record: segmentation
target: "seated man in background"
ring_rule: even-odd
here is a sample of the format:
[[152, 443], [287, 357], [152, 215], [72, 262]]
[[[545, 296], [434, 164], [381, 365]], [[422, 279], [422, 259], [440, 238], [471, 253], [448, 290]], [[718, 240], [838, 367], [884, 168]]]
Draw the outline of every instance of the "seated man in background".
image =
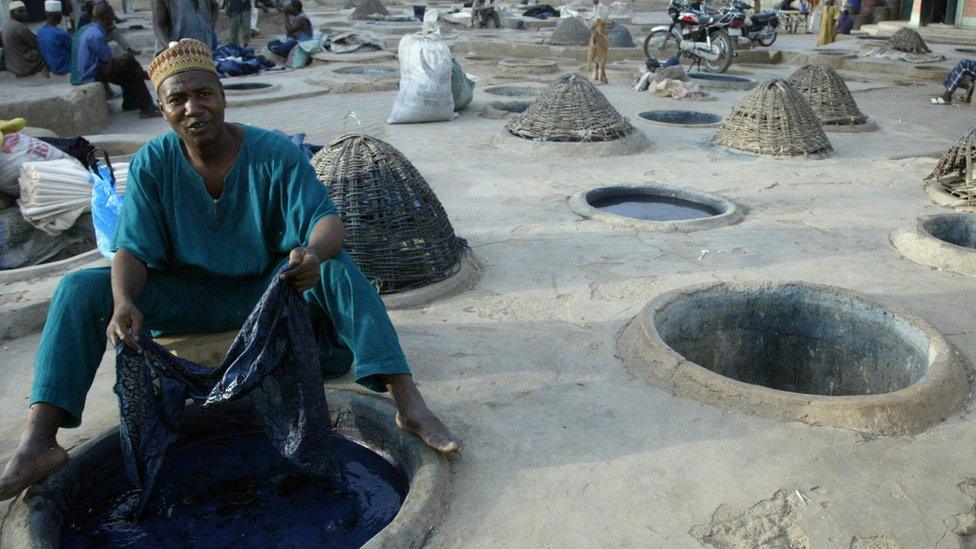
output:
[[[125, 51], [134, 57], [138, 55], [142, 52], [131, 47], [125, 38], [125, 33], [116, 26], [124, 20], [116, 17], [112, 27], [107, 34], [107, 40], [110, 42], [115, 42]], [[94, 0], [83, 0], [81, 7], [82, 14], [79, 19], [78, 26], [79, 31], [83, 26], [93, 23], [92, 15], [95, 5]]]
[[963, 102], [968, 103], [971, 101], [976, 81], [976, 61], [969, 59], [960, 60], [944, 81], [945, 92], [941, 96], [930, 99], [932, 104], [938, 104], [947, 105], [951, 104], [954, 92], [961, 87], [968, 90], [962, 98]]
[[850, 13], [849, 9], [844, 9], [837, 23], [837, 34], [843, 34], [848, 35], [850, 34], [854, 24], [854, 20]]
[[[55, 293], [38, 349], [28, 422], [22, 440], [0, 478], [0, 500], [8, 499], [63, 466], [68, 457], [55, 438], [59, 428], [80, 425], [85, 399], [108, 343], [140, 350], [144, 329], [183, 333], [224, 331], [240, 328], [275, 275], [292, 284], [305, 297], [317, 341], [320, 366], [326, 376], [334, 377], [354, 369], [357, 382], [374, 391], [390, 391], [397, 408], [396, 424], [444, 454], [459, 451], [459, 443], [427, 406], [416, 385], [382, 300], [342, 246], [345, 230], [328, 193], [302, 151], [284, 137], [256, 127], [224, 122], [226, 101], [208, 45], [186, 38], [157, 56], [148, 68], [163, 112], [173, 131], [158, 136], [137, 152], [130, 165], [124, 201], [113, 245], [117, 252], [111, 268], [81, 269], [63, 277]], [[292, 268], [277, 276], [276, 266], [287, 260]]]
[[3, 29], [3, 44], [6, 69], [12, 72], [19, 77], [29, 76], [47, 69], [37, 38], [26, 25], [28, 14], [25, 3], [20, 0], [15, 0], [9, 3], [10, 18]]
[[132, 55], [114, 57], [108, 43], [107, 34], [114, 26], [116, 17], [113, 9], [108, 3], [102, 2], [95, 6], [93, 13], [94, 22], [82, 29], [74, 54], [76, 66], [72, 67], [72, 83], [78, 85], [95, 81], [120, 85], [123, 91], [123, 111], [139, 109], [141, 118], [160, 116], [154, 107], [152, 97], [145, 83], [146, 73]]
[[283, 40], [273, 40], [267, 44], [268, 50], [286, 59], [292, 48], [300, 42], [313, 39], [313, 33], [310, 19], [303, 9], [302, 3], [298, 0], [292, 0], [278, 9], [284, 14], [284, 20], [286, 36]]
[[71, 70], [71, 52], [72, 40], [69, 34], [60, 27], [62, 20], [62, 9], [61, 0], [45, 0], [45, 9], [47, 20], [45, 24], [38, 30], [37, 37], [41, 53], [52, 73], [59, 75], [69, 74]]

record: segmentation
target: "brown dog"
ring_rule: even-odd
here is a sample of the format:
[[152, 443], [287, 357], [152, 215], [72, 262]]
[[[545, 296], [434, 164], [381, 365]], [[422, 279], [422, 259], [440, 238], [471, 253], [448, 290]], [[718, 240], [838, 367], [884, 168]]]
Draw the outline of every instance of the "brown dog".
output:
[[606, 29], [609, 21], [603, 19], [596, 19], [593, 28], [589, 42], [587, 56], [587, 64], [594, 66], [593, 80], [607, 84], [606, 67], [609, 55], [608, 52], [609, 47], [606, 35]]

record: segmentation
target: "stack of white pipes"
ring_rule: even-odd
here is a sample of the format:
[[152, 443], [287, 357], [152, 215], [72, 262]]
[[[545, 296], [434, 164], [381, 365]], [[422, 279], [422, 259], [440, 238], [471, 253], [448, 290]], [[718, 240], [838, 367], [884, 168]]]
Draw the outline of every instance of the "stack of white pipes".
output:
[[[18, 201], [22, 216], [32, 225], [49, 234], [56, 235], [70, 228], [82, 214], [90, 211], [92, 186], [89, 180], [89, 172], [75, 159], [62, 159], [43, 162], [29, 162], [22, 165], [20, 171], [19, 182], [21, 193]], [[120, 163], [113, 166], [116, 182], [116, 192], [120, 195], [124, 194], [128, 170], [128, 163]]]

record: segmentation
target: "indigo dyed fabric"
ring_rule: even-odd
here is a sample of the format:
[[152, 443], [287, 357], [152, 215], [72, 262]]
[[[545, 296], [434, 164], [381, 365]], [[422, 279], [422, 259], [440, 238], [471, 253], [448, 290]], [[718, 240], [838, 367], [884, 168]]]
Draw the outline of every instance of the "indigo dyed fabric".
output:
[[122, 345], [117, 349], [117, 380], [114, 388], [120, 404], [120, 435], [126, 474], [140, 490], [140, 511], [151, 493], [168, 446], [176, 440], [185, 399], [192, 398], [206, 409], [246, 396], [250, 397], [274, 445], [287, 460], [313, 473], [322, 475], [334, 470], [328, 452], [331, 423], [324, 391], [316, 344], [306, 302], [290, 283], [276, 276], [245, 322], [221, 365], [215, 370], [177, 357], [147, 337], [143, 339], [143, 354]]

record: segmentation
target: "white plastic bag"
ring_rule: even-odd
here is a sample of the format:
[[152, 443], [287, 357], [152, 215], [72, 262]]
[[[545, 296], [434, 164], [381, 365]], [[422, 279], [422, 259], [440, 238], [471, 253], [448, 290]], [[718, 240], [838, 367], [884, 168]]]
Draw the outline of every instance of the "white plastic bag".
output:
[[440, 31], [436, 24], [438, 15], [437, 10], [426, 10], [422, 32], [404, 36], [400, 42], [398, 50], [401, 71], [400, 86], [393, 108], [387, 122], [392, 124], [442, 121], [451, 120], [454, 115], [454, 103], [452, 91], [452, 57], [449, 47], [441, 40]]
[[20, 187], [18, 181], [21, 165], [26, 162], [34, 162], [70, 158], [66, 154], [44, 141], [19, 133], [11, 133], [3, 136], [2, 147], [0, 147], [0, 191], [16, 197], [20, 195]]

